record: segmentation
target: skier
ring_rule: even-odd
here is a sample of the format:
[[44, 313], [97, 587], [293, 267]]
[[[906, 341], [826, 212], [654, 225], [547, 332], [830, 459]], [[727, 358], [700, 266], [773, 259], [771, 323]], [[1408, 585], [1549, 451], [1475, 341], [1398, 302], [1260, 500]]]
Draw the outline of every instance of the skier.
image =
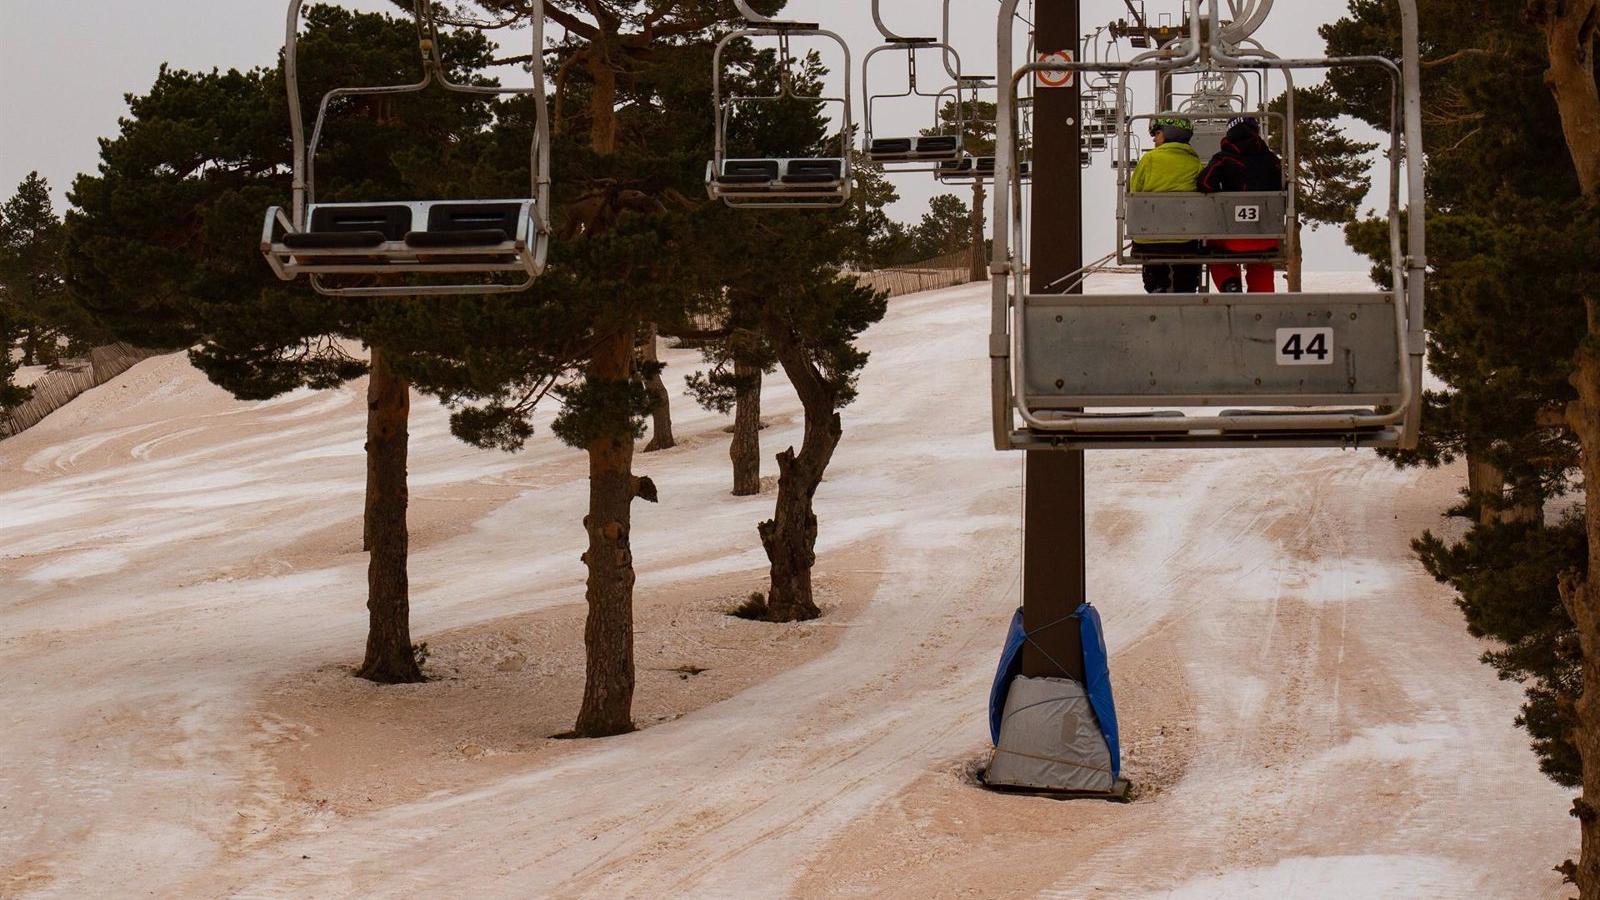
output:
[[[1259, 121], [1255, 117], [1242, 116], [1231, 119], [1221, 149], [1205, 168], [1199, 179], [1199, 189], [1205, 193], [1282, 191], [1284, 183], [1283, 162], [1262, 139]], [[1268, 239], [1247, 238], [1212, 241], [1211, 248], [1235, 254], [1260, 254], [1278, 251], [1280, 241]], [[1246, 285], [1239, 264], [1215, 262], [1210, 265], [1212, 282], [1224, 293], [1242, 293]], [[1272, 293], [1276, 290], [1274, 265], [1268, 263], [1249, 263], [1244, 267], [1250, 293]]]
[[[1142, 155], [1129, 183], [1129, 192], [1140, 193], [1193, 192], [1197, 190], [1197, 179], [1203, 167], [1197, 153], [1189, 143], [1194, 133], [1190, 119], [1176, 117], [1158, 117], [1151, 122], [1150, 133], [1155, 148]], [[1150, 264], [1142, 267], [1146, 293], [1197, 293], [1200, 287], [1201, 273], [1199, 264]], [[1192, 255], [1200, 253], [1202, 249], [1198, 241], [1134, 241], [1134, 254], [1147, 256]]]

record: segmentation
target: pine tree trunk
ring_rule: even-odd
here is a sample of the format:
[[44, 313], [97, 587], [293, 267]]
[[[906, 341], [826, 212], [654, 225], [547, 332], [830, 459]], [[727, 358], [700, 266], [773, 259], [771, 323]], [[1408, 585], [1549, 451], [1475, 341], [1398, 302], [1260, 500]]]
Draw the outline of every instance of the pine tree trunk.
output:
[[1468, 449], [1467, 456], [1469, 504], [1476, 514], [1476, 521], [1481, 525], [1538, 523], [1544, 520], [1543, 503], [1537, 500], [1511, 501], [1511, 497], [1538, 496], [1532, 491], [1514, 489], [1508, 492], [1506, 473], [1498, 465], [1483, 458], [1481, 452]]
[[[1571, 739], [1582, 759], [1582, 791], [1571, 812], [1580, 822], [1581, 844], [1579, 862], [1569, 871], [1578, 886], [1581, 900], [1600, 900], [1600, 497], [1596, 496], [1600, 478], [1600, 298], [1586, 297], [1587, 336], [1579, 351], [1571, 381], [1579, 397], [1568, 408], [1568, 423], [1580, 441], [1586, 499], [1585, 514], [1588, 555], [1587, 576], [1576, 572], [1561, 579], [1561, 598], [1577, 629], [1582, 658], [1582, 690], [1577, 706], [1579, 724]], [[1525, 12], [1546, 37], [1550, 67], [1545, 76], [1557, 104], [1583, 196], [1591, 203], [1600, 202], [1600, 91], [1597, 87], [1594, 55], [1600, 19], [1600, 0], [1530, 0]]]
[[1467, 452], [1468, 495], [1469, 505], [1475, 514], [1477, 522], [1481, 525], [1493, 524], [1497, 519], [1505, 488], [1505, 473], [1495, 464], [1484, 459], [1481, 452], [1469, 448]]
[[1297, 215], [1291, 224], [1294, 231], [1294, 249], [1287, 266], [1287, 288], [1290, 293], [1303, 293], [1304, 253], [1302, 240], [1303, 228], [1301, 220]]
[[1531, 0], [1527, 8], [1545, 35], [1550, 66], [1544, 76], [1557, 104], [1567, 145], [1573, 160], [1582, 193], [1591, 199], [1600, 194], [1600, 92], [1595, 73], [1595, 51], [1600, 20], [1600, 0]]
[[1577, 706], [1579, 725], [1572, 737], [1582, 761], [1582, 793], [1573, 806], [1573, 815], [1580, 821], [1581, 853], [1574, 874], [1582, 900], [1600, 900], [1600, 507], [1594, 486], [1600, 485], [1600, 349], [1593, 345], [1600, 336], [1600, 303], [1588, 300], [1589, 342], [1580, 350], [1572, 380], [1579, 399], [1568, 407], [1568, 422], [1582, 445], [1582, 468], [1586, 494], [1585, 515], [1588, 551], [1587, 577], [1577, 571], [1562, 578], [1561, 598], [1577, 629], [1582, 656], [1583, 687]]
[[[634, 444], [627, 421], [612, 423], [611, 434], [591, 442], [587, 448], [590, 462], [590, 506], [584, 522], [588, 535], [588, 548], [582, 559], [587, 566], [586, 675], [584, 694], [575, 729], [577, 736], [599, 737], [632, 732], [631, 705], [635, 682], [632, 600], [635, 577], [630, 545], [631, 503], [638, 487], [631, 471]], [[635, 342], [632, 328], [625, 328], [603, 338], [592, 353], [588, 377], [596, 383], [625, 383], [631, 378]]]
[[774, 518], [759, 525], [759, 533], [770, 562], [770, 586], [767, 598], [767, 619], [784, 622], [810, 620], [821, 615], [814, 598], [811, 575], [814, 564], [818, 522], [813, 510], [814, 496], [842, 435], [842, 422], [834, 406], [835, 394], [801, 349], [790, 341], [780, 341], [778, 358], [801, 400], [804, 408], [804, 434], [799, 455], [791, 447], [778, 455], [779, 481]]
[[368, 395], [368, 434], [366, 448], [368, 471], [368, 533], [372, 541], [368, 570], [369, 631], [365, 659], [357, 675], [381, 683], [410, 683], [424, 680], [414, 654], [409, 630], [407, 488], [408, 423], [410, 405], [409, 384], [392, 370], [382, 350], [372, 349]]
[[760, 425], [762, 380], [763, 374], [760, 366], [751, 364], [737, 353], [734, 358], [735, 376], [740, 385], [735, 401], [735, 415], [733, 437], [730, 447], [733, 475], [733, 496], [752, 496], [760, 493]]
[[[651, 398], [652, 431], [650, 440], [643, 449], [647, 453], [676, 447], [671, 415], [670, 394], [659, 371], [652, 371], [647, 381], [647, 388]], [[648, 329], [641, 356], [643, 361], [652, 365], [659, 362], [658, 332], [653, 323]]]
[[971, 215], [971, 263], [969, 277], [970, 282], [978, 282], [986, 280], [988, 276], [988, 261], [985, 251], [984, 212], [986, 200], [985, 185], [983, 179], [975, 179], [973, 189], [973, 199]]
[[617, 75], [601, 41], [597, 41], [590, 44], [591, 58], [588, 67], [592, 80], [590, 99], [591, 127], [590, 137], [591, 147], [599, 155], [609, 155], [615, 152], [617, 126], [615, 112], [617, 89]]

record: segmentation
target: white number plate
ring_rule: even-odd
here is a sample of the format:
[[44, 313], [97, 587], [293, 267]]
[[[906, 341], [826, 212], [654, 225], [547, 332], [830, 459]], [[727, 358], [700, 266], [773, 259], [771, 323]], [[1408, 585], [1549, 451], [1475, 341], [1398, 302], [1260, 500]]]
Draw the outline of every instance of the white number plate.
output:
[[1277, 366], [1290, 366], [1332, 365], [1334, 361], [1333, 328], [1284, 328], [1276, 330]]
[[1237, 223], [1259, 223], [1262, 219], [1262, 206], [1237, 206], [1234, 210], [1234, 221]]

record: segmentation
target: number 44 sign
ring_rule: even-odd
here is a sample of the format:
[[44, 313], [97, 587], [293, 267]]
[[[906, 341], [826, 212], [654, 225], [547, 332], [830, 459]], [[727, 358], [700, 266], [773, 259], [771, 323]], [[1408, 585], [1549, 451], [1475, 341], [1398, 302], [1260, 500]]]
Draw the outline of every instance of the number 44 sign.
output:
[[1277, 366], [1289, 366], [1333, 365], [1333, 328], [1282, 328], [1276, 330]]

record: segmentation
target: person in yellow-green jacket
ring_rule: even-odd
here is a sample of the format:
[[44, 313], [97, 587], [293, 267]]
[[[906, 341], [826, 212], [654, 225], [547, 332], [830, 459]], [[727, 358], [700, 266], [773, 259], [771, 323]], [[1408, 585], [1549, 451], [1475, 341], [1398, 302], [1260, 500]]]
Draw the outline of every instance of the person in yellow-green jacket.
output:
[[[1129, 183], [1130, 193], [1196, 192], [1204, 165], [1190, 143], [1194, 133], [1191, 121], [1180, 117], [1158, 117], [1151, 122], [1150, 133], [1155, 147], [1141, 156]], [[1148, 293], [1195, 293], [1200, 290], [1202, 267], [1198, 264], [1148, 264], [1143, 267], [1144, 286]], [[1199, 241], [1134, 241], [1134, 255], [1196, 254], [1202, 250]]]

